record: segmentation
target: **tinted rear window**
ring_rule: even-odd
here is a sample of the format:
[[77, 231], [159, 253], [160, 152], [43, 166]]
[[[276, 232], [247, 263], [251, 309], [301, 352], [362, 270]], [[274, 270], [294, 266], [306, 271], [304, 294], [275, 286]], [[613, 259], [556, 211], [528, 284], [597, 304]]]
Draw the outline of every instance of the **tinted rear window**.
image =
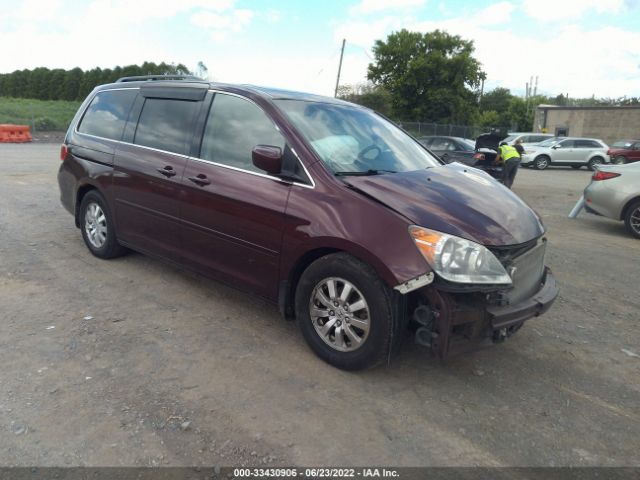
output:
[[145, 102], [140, 116], [134, 139], [135, 144], [154, 148], [165, 151], [182, 154], [186, 154], [191, 137], [194, 117], [200, 102], [168, 99], [161, 99], [147, 98]]
[[131, 106], [138, 92], [137, 89], [106, 91], [100, 92], [96, 95], [87, 109], [78, 127], [78, 131], [82, 133], [115, 140], [120, 140], [124, 129]]

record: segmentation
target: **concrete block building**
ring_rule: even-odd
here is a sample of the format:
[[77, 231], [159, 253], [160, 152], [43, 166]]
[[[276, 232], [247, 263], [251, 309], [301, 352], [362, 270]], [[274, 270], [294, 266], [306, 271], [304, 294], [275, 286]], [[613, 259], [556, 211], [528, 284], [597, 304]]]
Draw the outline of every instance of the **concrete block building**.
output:
[[640, 106], [606, 106], [580, 107], [545, 105], [539, 105], [535, 111], [533, 130], [535, 132], [551, 133], [560, 136], [585, 137], [599, 138], [609, 145], [617, 140], [626, 139], [640, 139]]

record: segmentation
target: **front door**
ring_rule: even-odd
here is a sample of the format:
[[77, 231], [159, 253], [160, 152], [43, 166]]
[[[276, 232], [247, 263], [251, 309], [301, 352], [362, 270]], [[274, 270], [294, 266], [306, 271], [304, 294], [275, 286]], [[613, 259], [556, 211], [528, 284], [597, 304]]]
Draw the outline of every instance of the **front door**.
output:
[[274, 145], [285, 151], [285, 140], [272, 121], [259, 106], [249, 100], [230, 94], [216, 93], [205, 127], [199, 157], [189, 159], [182, 181], [185, 194], [181, 212], [184, 254], [189, 265], [205, 274], [215, 276], [272, 299], [277, 298], [279, 265], [286, 205], [291, 185], [269, 175], [253, 166], [251, 151], [257, 145]]
[[574, 140], [565, 140], [557, 143], [554, 150], [552, 162], [559, 163], [571, 163], [577, 161], [579, 154], [574, 147]]

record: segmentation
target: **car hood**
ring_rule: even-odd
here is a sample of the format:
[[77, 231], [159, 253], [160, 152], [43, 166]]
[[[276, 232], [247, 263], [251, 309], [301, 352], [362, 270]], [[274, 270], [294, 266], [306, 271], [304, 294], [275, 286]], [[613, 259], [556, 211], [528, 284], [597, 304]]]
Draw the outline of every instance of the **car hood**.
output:
[[521, 244], [542, 236], [544, 228], [536, 213], [516, 195], [480, 170], [454, 163], [418, 171], [358, 177], [354, 176], [342, 178], [346, 183], [356, 190], [374, 199], [401, 214], [414, 224], [442, 232], [462, 237], [487, 246], [501, 246]]

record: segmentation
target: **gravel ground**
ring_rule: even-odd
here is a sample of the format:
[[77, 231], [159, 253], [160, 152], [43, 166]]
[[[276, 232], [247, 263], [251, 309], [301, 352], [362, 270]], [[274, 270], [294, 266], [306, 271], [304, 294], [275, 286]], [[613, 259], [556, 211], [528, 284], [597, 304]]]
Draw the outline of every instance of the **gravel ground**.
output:
[[514, 190], [541, 214], [549, 230], [548, 262], [560, 282], [561, 296], [547, 315], [531, 321], [505, 344], [440, 363], [409, 341], [390, 367], [357, 373], [340, 372], [317, 359], [305, 345], [295, 325], [280, 319], [276, 307], [223, 285], [135, 253], [116, 260], [102, 261], [89, 254], [71, 217], [59, 204], [56, 177], [58, 162], [58, 144], [35, 143], [28, 145], [0, 144], [0, 365], [0, 465], [82, 466], [221, 465], [335, 465], [634, 466], [640, 465], [640, 356], [639, 311], [640, 242], [627, 235], [622, 223], [582, 214], [574, 221], [566, 217], [589, 179], [589, 172], [558, 168], [542, 172], [520, 169]]

